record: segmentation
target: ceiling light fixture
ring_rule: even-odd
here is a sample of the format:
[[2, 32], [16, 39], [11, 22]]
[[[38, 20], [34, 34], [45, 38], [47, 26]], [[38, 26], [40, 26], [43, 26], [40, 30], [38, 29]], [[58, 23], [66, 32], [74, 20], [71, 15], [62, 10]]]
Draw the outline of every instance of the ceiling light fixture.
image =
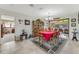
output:
[[43, 10], [43, 8], [38, 8], [41, 10]]
[[30, 7], [34, 7], [34, 4], [29, 4]]

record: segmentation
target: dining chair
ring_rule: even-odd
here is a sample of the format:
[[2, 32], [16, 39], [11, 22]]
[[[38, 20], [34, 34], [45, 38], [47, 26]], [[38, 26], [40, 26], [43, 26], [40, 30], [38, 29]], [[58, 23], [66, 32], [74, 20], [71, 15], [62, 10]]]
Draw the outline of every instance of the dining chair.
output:
[[41, 46], [43, 43], [43, 35], [39, 34], [39, 42]]
[[56, 51], [58, 47], [58, 43], [59, 39], [58, 36], [59, 38], [59, 32], [58, 32], [56, 33], [55, 33], [52, 37], [50, 41], [51, 47], [48, 52], [48, 53], [52, 53], [50, 52], [55, 53], [55, 51]]

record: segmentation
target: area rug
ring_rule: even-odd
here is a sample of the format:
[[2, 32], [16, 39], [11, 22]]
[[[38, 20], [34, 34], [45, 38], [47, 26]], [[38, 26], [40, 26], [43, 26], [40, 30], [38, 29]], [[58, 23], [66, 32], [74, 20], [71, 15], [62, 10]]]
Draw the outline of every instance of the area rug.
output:
[[[61, 42], [58, 43], [56, 46], [53, 46], [52, 51], [50, 52], [50, 54], [58, 54], [64, 46], [67, 41], [65, 38], [64, 40], [61, 40]], [[33, 43], [43, 50], [48, 53], [48, 51], [50, 50], [51, 47], [49, 43], [45, 43], [45, 44], [40, 44], [39, 41], [36, 41], [36, 40], [32, 40]], [[52, 51], [54, 51], [53, 53]], [[55, 52], [55, 53], [54, 53]]]

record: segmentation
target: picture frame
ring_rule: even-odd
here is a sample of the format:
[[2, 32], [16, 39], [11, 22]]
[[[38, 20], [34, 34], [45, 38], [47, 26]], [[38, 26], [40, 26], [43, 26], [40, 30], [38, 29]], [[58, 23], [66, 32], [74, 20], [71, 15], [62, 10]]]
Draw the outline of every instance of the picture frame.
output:
[[25, 20], [25, 25], [30, 25], [30, 20]]
[[72, 28], [73, 27], [76, 27], [76, 23], [71, 23]]
[[76, 22], [76, 18], [72, 18], [71, 21], [72, 22]]
[[20, 24], [24, 21], [21, 19], [18, 20], [19, 24]]

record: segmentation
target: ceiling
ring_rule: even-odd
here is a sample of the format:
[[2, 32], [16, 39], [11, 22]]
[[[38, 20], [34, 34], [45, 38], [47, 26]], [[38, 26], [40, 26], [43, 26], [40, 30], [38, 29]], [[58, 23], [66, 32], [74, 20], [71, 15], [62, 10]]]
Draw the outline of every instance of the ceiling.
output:
[[1, 4], [0, 7], [1, 8], [6, 10], [20, 13], [25, 14], [29, 16], [56, 16], [69, 14], [73, 13], [78, 12], [79, 8], [79, 4]]

